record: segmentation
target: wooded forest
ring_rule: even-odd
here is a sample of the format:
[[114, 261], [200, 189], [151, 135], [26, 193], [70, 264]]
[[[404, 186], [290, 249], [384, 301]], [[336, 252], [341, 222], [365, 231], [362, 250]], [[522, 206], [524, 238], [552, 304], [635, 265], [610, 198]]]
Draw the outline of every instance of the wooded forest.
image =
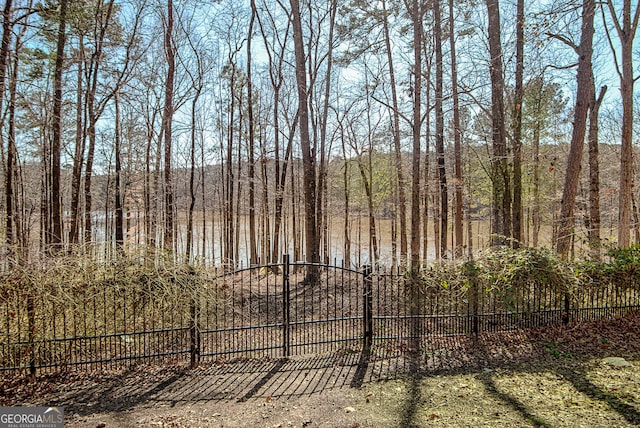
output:
[[107, 260], [152, 253], [180, 263], [235, 267], [279, 262], [284, 253], [308, 262], [417, 267], [436, 260], [473, 257], [474, 252], [493, 246], [550, 247], [566, 260], [581, 257], [599, 260], [609, 246], [624, 248], [640, 242], [640, 211], [634, 161], [640, 117], [634, 83], [640, 76], [639, 4], [631, 0], [377, 0], [314, 1], [286, 0], [4, 0], [0, 54], [1, 236], [3, 269], [74, 253]]

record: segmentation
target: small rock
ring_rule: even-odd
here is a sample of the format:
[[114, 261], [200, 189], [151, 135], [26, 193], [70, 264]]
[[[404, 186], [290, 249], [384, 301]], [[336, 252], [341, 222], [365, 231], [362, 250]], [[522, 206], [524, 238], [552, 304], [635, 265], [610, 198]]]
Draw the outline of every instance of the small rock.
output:
[[627, 361], [623, 358], [619, 357], [607, 357], [602, 360], [602, 362], [613, 367], [628, 367], [632, 365], [632, 364]]
[[343, 410], [347, 413], [352, 413], [356, 411], [356, 409], [352, 407], [347, 407]]
[[98, 424], [97, 423], [96, 428], [104, 428], [106, 427], [106, 423], [102, 422]]

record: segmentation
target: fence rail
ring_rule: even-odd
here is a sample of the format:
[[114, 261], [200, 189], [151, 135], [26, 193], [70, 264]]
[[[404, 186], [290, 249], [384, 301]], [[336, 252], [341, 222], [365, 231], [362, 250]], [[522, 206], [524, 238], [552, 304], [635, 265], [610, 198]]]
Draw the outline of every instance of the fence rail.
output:
[[350, 352], [405, 352], [436, 336], [467, 335], [510, 330], [581, 320], [619, 317], [640, 307], [639, 288], [611, 283], [563, 290], [535, 281], [523, 286], [488, 289], [470, 276], [464, 281], [429, 281], [429, 272], [418, 282], [399, 272], [385, 273], [366, 267], [360, 270], [290, 261], [285, 255], [283, 263], [249, 268], [209, 278], [189, 270], [177, 273], [163, 283], [143, 275], [135, 284], [121, 282], [116, 274], [98, 281], [40, 286], [35, 282], [28, 287], [5, 284], [1, 290], [0, 313], [0, 371], [57, 371], [76, 366], [92, 369], [111, 367], [138, 361], [153, 362], [175, 362], [224, 361], [240, 358], [276, 358], [333, 351]]

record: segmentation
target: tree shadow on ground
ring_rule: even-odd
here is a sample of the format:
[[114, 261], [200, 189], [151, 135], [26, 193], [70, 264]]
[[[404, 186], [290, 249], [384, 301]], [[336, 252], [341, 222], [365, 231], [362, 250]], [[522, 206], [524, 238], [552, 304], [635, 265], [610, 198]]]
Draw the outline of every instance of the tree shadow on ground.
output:
[[360, 354], [357, 367], [350, 383], [351, 388], [362, 388], [366, 374], [368, 370], [371, 357], [371, 346], [364, 346]]
[[421, 382], [424, 375], [422, 356], [423, 354], [423, 344], [421, 339], [422, 325], [419, 317], [412, 317], [411, 325], [412, 337], [410, 340], [409, 361], [409, 372], [410, 374], [407, 398], [402, 409], [400, 424], [401, 428], [418, 428], [420, 425], [416, 422], [416, 418], [422, 399], [422, 393]]
[[405, 428], [419, 428], [420, 424], [415, 420], [422, 400], [422, 393], [421, 382], [423, 378], [421, 375], [416, 373], [409, 378], [409, 386], [407, 395], [407, 399], [402, 407], [400, 423], [400, 427]]
[[516, 411], [528, 422], [537, 427], [553, 426], [551, 424], [540, 417], [531, 413], [525, 404], [521, 402], [511, 395], [504, 392], [500, 391], [492, 377], [485, 373], [481, 373], [477, 378], [482, 381], [487, 392]]
[[[561, 380], [570, 384], [576, 391], [593, 400], [604, 404], [631, 424], [640, 425], [640, 411], [633, 406], [626, 403], [613, 393], [604, 390], [589, 380], [589, 369], [593, 367], [593, 361], [609, 354], [608, 347], [587, 348], [581, 349], [582, 341], [578, 340], [573, 343], [568, 343], [566, 351], [563, 345], [555, 342], [545, 342], [543, 347], [538, 346], [537, 350], [532, 348], [532, 354], [528, 357], [524, 354], [519, 358], [508, 360], [500, 366], [489, 364], [492, 368], [499, 367], [511, 371], [515, 377], [519, 373], [538, 375], [544, 372], [554, 373]], [[482, 382], [487, 392], [516, 411], [526, 420], [534, 426], [548, 426], [552, 425], [541, 416], [535, 414], [533, 409], [509, 393], [500, 390], [496, 383], [491, 370], [476, 371], [476, 378]], [[620, 350], [634, 360], [640, 359], [640, 352], [628, 352], [623, 345]], [[483, 349], [481, 353], [487, 356], [487, 361], [491, 360], [491, 350]], [[529, 341], [525, 334], [521, 340], [525, 342]], [[485, 347], [486, 343], [478, 343], [479, 348]], [[612, 320], [613, 324], [620, 320]]]
[[[578, 392], [595, 401], [603, 403], [613, 411], [633, 425], [640, 425], [640, 410], [625, 402], [619, 397], [595, 384], [588, 379], [587, 362], [578, 360], [560, 364], [528, 367], [512, 367], [515, 377], [518, 373], [540, 375], [544, 370], [556, 375], [559, 379], [568, 383]], [[514, 396], [501, 390], [496, 383], [492, 373], [482, 371], [475, 377], [482, 382], [487, 392], [516, 411], [526, 420], [534, 426], [552, 426], [553, 424], [546, 420], [540, 415], [536, 415], [534, 409]], [[635, 360], [640, 356], [636, 355]]]
[[[63, 405], [68, 412], [82, 416], [96, 413], [124, 411], [138, 406], [175, 405], [199, 402], [240, 402], [278, 398], [284, 399], [317, 394], [334, 389], [359, 388], [364, 385], [387, 380], [403, 379], [408, 389], [399, 410], [398, 421], [402, 427], [418, 427], [428, 394], [423, 388], [425, 378], [437, 375], [470, 374], [480, 381], [489, 394], [515, 411], [532, 425], [549, 426], [547, 418], [514, 395], [501, 389], [491, 368], [498, 368], [515, 376], [519, 373], [533, 375], [551, 371], [586, 397], [605, 404], [631, 424], [640, 424], [640, 410], [615, 393], [590, 381], [588, 359], [601, 357], [613, 351], [590, 351], [566, 359], [540, 347], [531, 346], [532, 339], [524, 333], [481, 336], [476, 339], [467, 337], [435, 338], [428, 340], [417, 348], [386, 351], [379, 346], [361, 353], [337, 352], [309, 357], [272, 360], [246, 360], [223, 364], [213, 362], [194, 368], [138, 365], [114, 374], [63, 374], [40, 380], [41, 395], [19, 395], [20, 385], [8, 388], [6, 379], [0, 380], [0, 399], [3, 405], [26, 403], [48, 405]], [[640, 351], [624, 351], [625, 357], [640, 361]]]
[[584, 369], [583, 365], [573, 369], [561, 368], [556, 372], [571, 383], [576, 390], [592, 399], [606, 403], [611, 409], [615, 411], [629, 422], [635, 425], [640, 425], [640, 411], [633, 406], [626, 403], [619, 397], [603, 389], [592, 382], [588, 379], [588, 375]]
[[[424, 413], [429, 397], [424, 382], [429, 377], [439, 375], [471, 375], [481, 382], [487, 394], [514, 411], [532, 426], [552, 426], [545, 413], [536, 408], [529, 402], [501, 389], [494, 376], [495, 373], [510, 373], [511, 378], [526, 374], [535, 377], [546, 373], [550, 373], [579, 393], [592, 400], [603, 404], [632, 425], [640, 425], [640, 406], [628, 402], [613, 390], [609, 391], [589, 380], [590, 372], [603, 356], [610, 355], [612, 351], [607, 347], [591, 348], [580, 351], [583, 342], [572, 343], [571, 352], [556, 348], [550, 349], [542, 342], [532, 347], [532, 340], [525, 334], [517, 333], [514, 341], [514, 335], [504, 336], [509, 341], [509, 347], [500, 346], [495, 340], [496, 335], [486, 336], [475, 339], [469, 337], [441, 339], [427, 345], [422, 351], [425, 357], [423, 361], [413, 356], [405, 365], [404, 370], [389, 370], [387, 377], [378, 371], [379, 380], [392, 380], [394, 371], [396, 378], [402, 378], [407, 388], [406, 398], [401, 408], [400, 427], [421, 427], [419, 418], [429, 417]], [[629, 352], [628, 348], [622, 346], [619, 350], [628, 358], [636, 361], [640, 359], [640, 351]], [[476, 352], [470, 358], [466, 350], [470, 346]], [[538, 394], [544, 395], [544, 391], [536, 390]]]

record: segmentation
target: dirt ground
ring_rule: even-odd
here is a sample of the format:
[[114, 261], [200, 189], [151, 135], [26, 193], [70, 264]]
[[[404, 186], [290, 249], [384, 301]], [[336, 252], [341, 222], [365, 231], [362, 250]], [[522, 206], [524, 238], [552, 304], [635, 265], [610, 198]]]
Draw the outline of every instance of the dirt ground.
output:
[[420, 353], [404, 356], [378, 349], [370, 360], [359, 354], [338, 353], [285, 360], [245, 361], [226, 364], [205, 364], [193, 369], [177, 366], [136, 366], [121, 370], [97, 373], [79, 371], [41, 378], [31, 383], [19, 378], [1, 378], [0, 405], [64, 405], [67, 427], [383, 427], [472, 426], [531, 427], [623, 427], [640, 425], [640, 316], [632, 315], [621, 319], [489, 335], [476, 338], [445, 338], [431, 341]]

